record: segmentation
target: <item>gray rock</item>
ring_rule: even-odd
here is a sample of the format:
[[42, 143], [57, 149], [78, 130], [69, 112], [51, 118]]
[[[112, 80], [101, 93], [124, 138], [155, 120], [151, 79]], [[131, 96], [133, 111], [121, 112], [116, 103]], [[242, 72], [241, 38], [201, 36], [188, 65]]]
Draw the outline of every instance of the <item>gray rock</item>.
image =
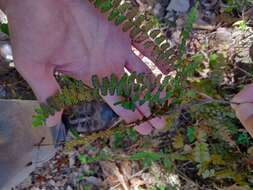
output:
[[102, 186], [102, 183], [101, 179], [93, 176], [88, 176], [90, 177], [86, 177], [85, 179], [87, 183], [97, 186]]
[[48, 184], [54, 187], [56, 186], [56, 185], [55, 181], [51, 179], [51, 181], [50, 179], [48, 183], [50, 183]]
[[[0, 86], [0, 98], [5, 98], [7, 96], [7, 92], [6, 89], [3, 86]], [[2, 69], [0, 68], [0, 70]], [[0, 73], [2, 72], [0, 71]], [[1, 66], [0, 66], [1, 67]]]
[[66, 190], [72, 190], [74, 189], [70, 186], [67, 186]]
[[222, 27], [221, 27], [217, 29], [216, 34], [216, 41], [220, 43], [224, 43], [228, 44], [232, 42], [232, 33], [230, 29]]
[[168, 7], [167, 6], [167, 11], [175, 11], [180, 13], [184, 13], [187, 12], [190, 7], [190, 5], [189, 0], [171, 0], [171, 1]]

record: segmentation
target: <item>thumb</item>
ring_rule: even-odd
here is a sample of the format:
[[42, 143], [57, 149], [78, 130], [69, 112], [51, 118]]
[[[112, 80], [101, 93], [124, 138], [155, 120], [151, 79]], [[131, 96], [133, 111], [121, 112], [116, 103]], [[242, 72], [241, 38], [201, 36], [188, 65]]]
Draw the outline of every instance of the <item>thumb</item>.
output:
[[[237, 94], [232, 100], [233, 103], [231, 105], [232, 107], [235, 111], [238, 118], [243, 125], [253, 138], [253, 84], [249, 84], [244, 87], [242, 91]], [[237, 103], [239, 104], [236, 104]]]
[[253, 104], [253, 84], [248, 84], [250, 85], [246, 85], [241, 92], [238, 93], [232, 100], [232, 102], [239, 103], [239, 104], [242, 103], [247, 103], [252, 102]]
[[250, 133], [251, 137], [253, 137], [253, 103], [244, 103], [246, 104], [241, 104], [236, 107], [235, 112], [236, 110], [236, 115], [248, 132]]

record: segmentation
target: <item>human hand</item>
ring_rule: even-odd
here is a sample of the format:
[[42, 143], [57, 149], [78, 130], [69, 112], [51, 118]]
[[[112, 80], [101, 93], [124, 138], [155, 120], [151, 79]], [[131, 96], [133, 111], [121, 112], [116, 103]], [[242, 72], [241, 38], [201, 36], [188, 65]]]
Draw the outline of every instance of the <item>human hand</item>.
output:
[[[43, 102], [50, 96], [55, 94], [59, 87], [53, 75], [55, 71], [71, 76], [76, 79], [81, 80], [91, 87], [91, 75], [96, 74], [101, 78], [112, 74], [113, 73], [120, 77], [124, 72], [124, 67], [131, 71], [151, 73], [151, 71], [132, 51], [130, 38], [112, 23], [108, 22], [105, 17], [98, 12], [87, 0], [63, 0], [59, 1], [51, 0], [36, 1], [32, 0], [7, 0], [6, 11], [9, 22], [11, 38], [16, 68], [32, 88], [39, 101]], [[151, 114], [147, 104], [141, 106], [134, 112], [126, 110], [113, 104], [121, 99], [121, 97], [111, 96], [104, 97], [104, 99], [122, 119], [128, 123], [142, 118]], [[160, 118], [156, 118], [143, 123], [135, 128], [142, 134], [148, 134], [155, 128], [162, 128], [164, 125], [164, 120]], [[47, 124], [50, 126], [56, 125], [61, 119], [61, 113], [57, 113], [54, 117], [49, 118]], [[149, 56], [150, 52], [145, 52], [143, 47], [133, 43], [144, 55]]]

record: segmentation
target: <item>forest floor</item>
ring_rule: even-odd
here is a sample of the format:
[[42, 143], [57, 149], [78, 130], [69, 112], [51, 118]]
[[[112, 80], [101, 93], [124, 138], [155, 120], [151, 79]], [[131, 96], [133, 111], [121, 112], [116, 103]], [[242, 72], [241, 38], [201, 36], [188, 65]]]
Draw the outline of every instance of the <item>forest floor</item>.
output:
[[[253, 141], [245, 129], [236, 118], [229, 104], [221, 105], [216, 103], [215, 99], [229, 100], [242, 89], [244, 85], [252, 83], [253, 75], [253, 7], [249, 1], [240, 1], [202, 0], [198, 9], [198, 18], [194, 25], [186, 50], [186, 54], [190, 61], [201, 62], [201, 71], [194, 78], [197, 82], [193, 86], [201, 93], [200, 98], [205, 98], [211, 102], [204, 104], [194, 104], [176, 111], [167, 117], [167, 125], [164, 129], [147, 136], [141, 136], [131, 128], [121, 131], [116, 130], [105, 134], [99, 133], [95, 136], [90, 134], [83, 136], [91, 141], [84, 145], [76, 147], [70, 151], [64, 147], [60, 148], [55, 157], [36, 170], [22, 183], [13, 189], [20, 189], [85, 190], [105, 189], [116, 190], [174, 190], [178, 189], [183, 190], [189, 189], [196, 190], [234, 190], [253, 189]], [[187, 12], [195, 1], [181, 0], [174, 1], [160, 0], [133, 0], [134, 4], [141, 10], [148, 10], [153, 12], [160, 22], [168, 39], [177, 47], [180, 42], [180, 35], [187, 17]], [[0, 74], [0, 99], [35, 99], [31, 90], [14, 68], [4, 68]]]

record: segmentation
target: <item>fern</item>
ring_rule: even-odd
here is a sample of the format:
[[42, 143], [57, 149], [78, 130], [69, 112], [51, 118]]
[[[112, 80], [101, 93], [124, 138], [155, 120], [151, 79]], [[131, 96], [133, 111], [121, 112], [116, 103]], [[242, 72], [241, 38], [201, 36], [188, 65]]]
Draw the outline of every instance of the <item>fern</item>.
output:
[[57, 111], [59, 111], [64, 108], [81, 103], [82, 102], [89, 102], [98, 99], [98, 97], [94, 95], [94, 90], [92, 90], [86, 86], [80, 81], [74, 81], [67, 78], [65, 78], [65, 83], [66, 83], [61, 92], [57, 92], [54, 96], [49, 97], [46, 101], [46, 103], [41, 103], [39, 108], [35, 109], [35, 115], [33, 115], [33, 119], [32, 123], [33, 127], [37, 127], [45, 125], [46, 120], [50, 115], [54, 115]]
[[194, 160], [197, 162], [201, 163], [206, 162], [210, 160], [210, 155], [208, 147], [208, 144], [201, 142], [203, 143], [197, 143], [194, 150]]
[[[134, 72], [129, 75], [124, 74], [119, 80], [115, 74], [112, 74], [110, 78], [106, 77], [102, 78], [102, 82], [100, 82], [97, 75], [92, 75], [92, 82], [93, 88], [96, 94], [101, 93], [102, 96], [111, 95], [115, 95], [124, 97], [124, 101], [116, 102], [115, 105], [120, 105], [126, 109], [131, 109], [129, 110], [135, 111], [137, 105], [142, 105], [147, 101], [151, 107], [155, 105], [161, 106], [171, 97], [167, 96], [160, 98], [160, 93], [164, 90], [165, 92], [169, 84], [169, 76], [160, 84], [161, 76], [157, 76], [154, 80], [151, 79], [150, 75], [142, 73], [136, 74], [138, 73]], [[140, 98], [141, 92], [144, 96], [143, 100]], [[154, 89], [157, 87], [157, 90]]]
[[[113, 74], [109, 77], [105, 77], [100, 81], [97, 75], [92, 76], [92, 82], [93, 90], [84, 85], [79, 81], [67, 80], [68, 82], [67, 86], [65, 85], [61, 92], [49, 98], [45, 104], [41, 104], [39, 113], [37, 110], [34, 120], [33, 125], [38, 126], [45, 123], [47, 117], [51, 115], [63, 108], [85, 101], [89, 101], [100, 98], [100, 93], [102, 96], [111, 95], [124, 96], [123, 100], [119, 102], [115, 102], [115, 105], [119, 105], [126, 109], [135, 111], [136, 107], [145, 103], [148, 102], [150, 108], [163, 108], [163, 114], [168, 110], [167, 102], [171, 97], [175, 98], [173, 102], [179, 104], [182, 100], [188, 87], [187, 86], [185, 80], [188, 76], [192, 75], [196, 67], [194, 64], [189, 64], [178, 68], [175, 78], [167, 75], [161, 84], [160, 82], [161, 76], [156, 77], [152, 82], [149, 76], [143, 73], [138, 74], [134, 72], [129, 75], [124, 74], [119, 80], [115, 74]], [[139, 12], [137, 8], [128, 3], [121, 4], [121, 0], [91, 0], [90, 2], [103, 13], [108, 14], [108, 20], [122, 27], [123, 32], [128, 32], [132, 40], [137, 43], [142, 43], [145, 48], [152, 48], [152, 52], [151, 54], [159, 59], [163, 59], [169, 62], [172, 54], [175, 55], [174, 50], [170, 48], [170, 44], [166, 41], [166, 37], [162, 34], [160, 28], [153, 28], [156, 25], [153, 19], [147, 20], [145, 16]], [[183, 33], [181, 47], [184, 47], [196, 16], [196, 8], [193, 8], [186, 23], [186, 27]], [[165, 90], [165, 96], [161, 98], [160, 93]], [[140, 97], [144, 94], [144, 98]]]
[[166, 63], [172, 65], [175, 59], [175, 49], [172, 49], [170, 44], [167, 40], [166, 36], [162, 33], [161, 29], [156, 27], [156, 22], [154, 22], [154, 19], [149, 19], [143, 14], [138, 11], [138, 9], [131, 4], [127, 2], [121, 3], [121, 0], [97, 0], [93, 1], [90, 1], [96, 8], [100, 10], [101, 13], [108, 15], [107, 17], [108, 21], [113, 22], [117, 26], [121, 27], [123, 32], [128, 32], [130, 37], [134, 43], [142, 43], [144, 48], [151, 49], [151, 54], [155, 57], [156, 61], [161, 61]]
[[122, 127], [120, 124], [120, 126], [116, 128], [112, 128], [102, 131], [88, 135], [84, 137], [80, 137], [76, 139], [69, 141], [65, 143], [65, 146], [67, 150], [71, 150], [75, 147], [79, 145], [85, 145], [83, 146], [90, 144], [100, 138], [104, 138], [103, 139], [111, 137], [114, 134], [118, 132], [121, 133], [126, 132], [128, 128], [123, 125]]

